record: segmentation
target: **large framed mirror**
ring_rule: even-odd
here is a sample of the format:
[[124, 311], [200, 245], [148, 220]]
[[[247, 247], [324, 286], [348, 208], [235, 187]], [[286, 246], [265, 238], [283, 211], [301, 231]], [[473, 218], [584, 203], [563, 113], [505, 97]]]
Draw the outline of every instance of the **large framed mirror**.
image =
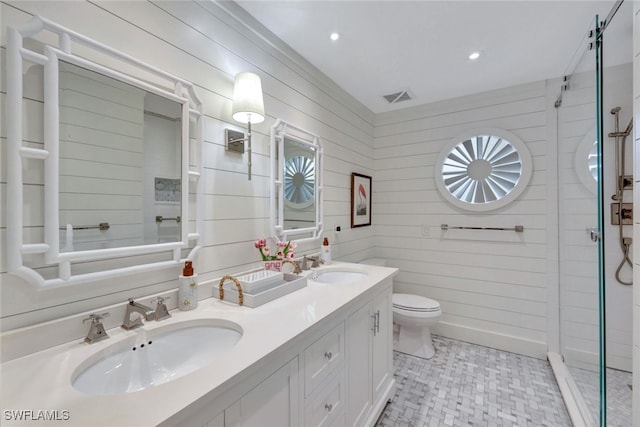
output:
[[[7, 270], [39, 288], [61, 286], [176, 265], [197, 255], [202, 219], [198, 206], [202, 191], [200, 180], [202, 161], [196, 161], [202, 151], [202, 105], [190, 83], [40, 17], [35, 17], [22, 27], [8, 29], [7, 76], [8, 185], [7, 196]], [[36, 84], [42, 87], [42, 119], [24, 107], [28, 82], [35, 74], [44, 76]], [[34, 166], [41, 171], [43, 192], [42, 201], [34, 202], [24, 178], [33, 172]], [[43, 143], [34, 143], [21, 134], [27, 126], [40, 126], [43, 131]], [[125, 267], [103, 268], [100, 261], [115, 258], [128, 258], [141, 256]], [[77, 55], [71, 50], [79, 47], [92, 60]], [[49, 33], [59, 36], [57, 45], [40, 40], [51, 40]], [[43, 223], [29, 223], [34, 213], [42, 219]], [[82, 264], [81, 273], [72, 273], [74, 264]]]
[[277, 239], [285, 241], [292, 240], [297, 242], [318, 239], [322, 232], [323, 227], [322, 220], [323, 216], [322, 195], [322, 149], [319, 137], [314, 134], [282, 120], [278, 119], [271, 128], [271, 216], [272, 232]]

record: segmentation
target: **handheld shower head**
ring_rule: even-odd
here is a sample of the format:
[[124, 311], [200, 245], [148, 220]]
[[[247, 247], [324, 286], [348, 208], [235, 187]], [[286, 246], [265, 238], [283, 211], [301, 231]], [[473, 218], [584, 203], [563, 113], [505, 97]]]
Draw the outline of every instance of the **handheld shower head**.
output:
[[621, 110], [621, 107], [619, 106], [615, 107], [610, 111], [610, 113], [615, 115], [616, 114]]

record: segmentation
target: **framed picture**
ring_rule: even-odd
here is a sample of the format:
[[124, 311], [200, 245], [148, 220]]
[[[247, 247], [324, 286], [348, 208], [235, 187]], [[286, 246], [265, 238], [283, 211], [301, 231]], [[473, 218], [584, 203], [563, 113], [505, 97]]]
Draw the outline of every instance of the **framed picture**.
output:
[[371, 197], [372, 177], [356, 173], [352, 173], [351, 178], [351, 228], [371, 225]]

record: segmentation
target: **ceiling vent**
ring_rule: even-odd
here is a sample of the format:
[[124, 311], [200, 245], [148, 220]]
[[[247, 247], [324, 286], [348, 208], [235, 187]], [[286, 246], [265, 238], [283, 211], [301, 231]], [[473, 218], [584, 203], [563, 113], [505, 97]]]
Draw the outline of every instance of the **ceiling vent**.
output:
[[383, 98], [390, 104], [394, 104], [399, 102], [411, 100], [412, 98], [411, 94], [406, 90], [403, 90], [398, 92], [386, 95], [383, 95]]

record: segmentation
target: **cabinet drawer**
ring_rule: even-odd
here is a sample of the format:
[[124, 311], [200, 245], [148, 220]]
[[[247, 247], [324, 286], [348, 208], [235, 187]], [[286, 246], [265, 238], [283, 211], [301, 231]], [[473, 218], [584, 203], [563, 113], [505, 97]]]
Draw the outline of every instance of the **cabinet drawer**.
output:
[[335, 425], [341, 425], [340, 418], [344, 419], [344, 406], [345, 392], [341, 373], [334, 377], [316, 393], [306, 401], [305, 410], [305, 426], [310, 427], [329, 427]]
[[338, 368], [342, 366], [344, 358], [344, 324], [341, 323], [305, 349], [304, 356], [305, 392], [305, 396], [309, 396], [320, 384], [327, 377]]

